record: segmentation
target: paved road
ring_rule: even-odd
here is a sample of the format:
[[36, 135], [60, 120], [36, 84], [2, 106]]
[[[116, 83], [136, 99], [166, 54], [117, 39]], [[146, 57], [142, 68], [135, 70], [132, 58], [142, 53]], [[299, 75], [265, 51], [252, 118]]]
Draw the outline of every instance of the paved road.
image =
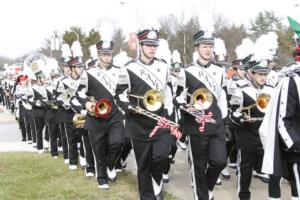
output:
[[[187, 152], [179, 150], [176, 155], [175, 162], [172, 166], [170, 174], [170, 182], [165, 185], [165, 189], [170, 193], [177, 197], [181, 200], [193, 200], [193, 190], [190, 186], [189, 170], [187, 163]], [[0, 113], [0, 151], [34, 151], [32, 147], [25, 143], [20, 143], [21, 135], [19, 131], [18, 127], [13, 118], [9, 113]], [[231, 180], [223, 180], [222, 186], [216, 186], [214, 190], [215, 200], [233, 200], [237, 199], [236, 191], [237, 185], [235, 174], [235, 170], [230, 169], [231, 175]], [[259, 180], [253, 177], [251, 188], [252, 195], [252, 199], [257, 200], [261, 200], [268, 199], [267, 185], [263, 183]], [[128, 160], [128, 165], [127, 170], [129, 170], [136, 174], [136, 166], [133, 153], [132, 152]], [[288, 200], [290, 195], [289, 187], [287, 183], [282, 183], [282, 200]]]

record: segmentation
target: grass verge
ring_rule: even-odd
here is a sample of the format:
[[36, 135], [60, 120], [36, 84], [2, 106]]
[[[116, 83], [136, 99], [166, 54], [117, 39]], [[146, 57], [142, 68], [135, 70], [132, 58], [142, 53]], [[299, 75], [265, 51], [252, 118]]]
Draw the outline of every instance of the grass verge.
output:
[[[110, 183], [110, 189], [106, 191], [101, 190], [97, 188], [96, 178], [89, 178], [91, 179], [86, 178], [83, 170], [70, 171], [64, 163], [62, 158], [53, 159], [47, 154], [42, 154], [23, 152], [11, 152], [7, 153], [0, 153], [0, 199], [23, 199], [48, 199], [55, 200], [74, 199], [78, 200], [80, 199], [119, 200], [139, 200], [136, 177], [129, 172], [123, 172], [118, 175], [118, 179], [116, 183]], [[173, 200], [177, 199], [166, 193], [164, 194], [165, 200]]]

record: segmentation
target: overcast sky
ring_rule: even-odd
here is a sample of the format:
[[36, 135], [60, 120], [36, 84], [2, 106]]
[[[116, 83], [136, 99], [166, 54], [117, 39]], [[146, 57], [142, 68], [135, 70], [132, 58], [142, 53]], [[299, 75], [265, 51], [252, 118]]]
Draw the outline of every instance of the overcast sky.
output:
[[157, 26], [156, 19], [160, 16], [171, 14], [183, 16], [187, 19], [192, 15], [197, 15], [203, 17], [203, 13], [212, 13], [209, 17], [220, 14], [229, 20], [237, 24], [243, 23], [249, 25], [250, 19], [253, 19], [259, 11], [267, 10], [271, 10], [275, 11], [277, 15], [283, 18], [285, 23], [287, 24], [286, 16], [289, 15], [300, 22], [300, 0], [288, 0], [284, 1], [264, 0], [253, 0], [249, 1], [235, 0], [39, 0], [7, 0], [0, 3], [1, 8], [0, 17], [0, 55], [7, 56], [13, 58], [20, 56], [41, 46], [45, 38], [51, 37], [54, 30], [62, 33], [71, 26], [81, 26], [86, 32], [92, 28], [99, 28], [99, 20], [105, 21], [110, 20], [114, 21], [126, 31], [135, 31], [140, 28], [146, 26]]

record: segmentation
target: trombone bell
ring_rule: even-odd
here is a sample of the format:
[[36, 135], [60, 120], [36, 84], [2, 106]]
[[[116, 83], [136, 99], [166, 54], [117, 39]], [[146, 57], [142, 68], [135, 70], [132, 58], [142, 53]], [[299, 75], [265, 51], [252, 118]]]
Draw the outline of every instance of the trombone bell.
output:
[[211, 92], [208, 89], [204, 88], [200, 88], [193, 92], [193, 93], [191, 97], [191, 105], [198, 110], [206, 110], [212, 105], [213, 101], [213, 96]]
[[143, 99], [143, 103], [145, 107], [148, 111], [156, 111], [160, 109], [162, 107], [164, 98], [162, 93], [158, 90], [150, 89], [152, 90], [147, 91], [144, 96]]

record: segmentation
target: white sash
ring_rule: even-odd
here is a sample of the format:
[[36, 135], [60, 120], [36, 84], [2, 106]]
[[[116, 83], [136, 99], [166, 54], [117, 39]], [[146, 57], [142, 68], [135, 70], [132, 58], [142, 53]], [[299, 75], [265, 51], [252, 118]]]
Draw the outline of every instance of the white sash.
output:
[[106, 74], [106, 72], [97, 68], [94, 73], [88, 72], [89, 73], [103, 85], [112, 95], [113, 96], [115, 95], [116, 85], [114, 81]]
[[203, 67], [195, 67], [195, 72], [193, 68], [193, 70], [192, 75], [206, 86], [209, 91], [213, 93], [213, 94], [216, 98], [218, 100], [220, 99], [221, 93], [222, 88], [220, 87], [211, 75], [207, 72], [206, 71]]

